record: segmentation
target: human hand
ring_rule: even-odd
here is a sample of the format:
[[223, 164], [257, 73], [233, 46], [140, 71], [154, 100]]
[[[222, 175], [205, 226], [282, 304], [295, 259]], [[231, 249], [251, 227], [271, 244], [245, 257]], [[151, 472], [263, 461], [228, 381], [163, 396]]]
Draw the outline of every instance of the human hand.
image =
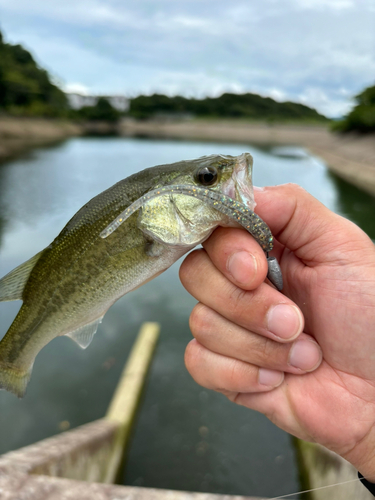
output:
[[234, 402], [263, 413], [278, 426], [301, 439], [317, 442], [338, 453], [350, 462], [370, 481], [375, 482], [375, 247], [367, 235], [351, 222], [333, 213], [298, 186], [289, 184], [256, 191], [257, 213], [269, 225], [276, 240], [273, 253], [280, 263], [284, 280], [283, 294], [264, 281], [267, 273], [267, 261], [261, 249], [250, 235], [241, 229], [218, 228], [204, 244], [204, 248], [188, 255], [181, 266], [180, 277], [184, 286], [199, 302], [190, 316], [190, 327], [195, 338], [187, 347], [185, 357], [186, 368], [200, 385], [221, 392]]

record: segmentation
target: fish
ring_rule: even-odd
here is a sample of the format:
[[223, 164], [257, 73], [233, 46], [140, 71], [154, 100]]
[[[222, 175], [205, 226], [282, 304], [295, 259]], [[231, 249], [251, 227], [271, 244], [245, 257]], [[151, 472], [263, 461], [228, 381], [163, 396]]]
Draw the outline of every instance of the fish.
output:
[[66, 335], [83, 348], [88, 347], [106, 312], [119, 298], [158, 276], [191, 249], [206, 240], [217, 226], [232, 227], [243, 226], [254, 236], [267, 254], [272, 248], [273, 237], [268, 227], [255, 213], [252, 180], [252, 157], [248, 152], [238, 156], [214, 155], [149, 168], [128, 177], [93, 198], [74, 215], [50, 245], [12, 271], [0, 280], [0, 301], [23, 300], [22, 306], [0, 344], [0, 387], [22, 398], [25, 393], [36, 357], [42, 348], [56, 337]]

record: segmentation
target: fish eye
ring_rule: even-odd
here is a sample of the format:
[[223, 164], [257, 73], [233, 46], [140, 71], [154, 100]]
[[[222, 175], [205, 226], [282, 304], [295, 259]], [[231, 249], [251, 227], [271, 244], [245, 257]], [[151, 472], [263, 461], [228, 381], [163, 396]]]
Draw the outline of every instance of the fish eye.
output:
[[218, 178], [218, 174], [217, 169], [211, 166], [206, 166], [199, 169], [196, 174], [196, 178], [199, 183], [204, 186], [210, 186], [216, 183], [216, 182]]

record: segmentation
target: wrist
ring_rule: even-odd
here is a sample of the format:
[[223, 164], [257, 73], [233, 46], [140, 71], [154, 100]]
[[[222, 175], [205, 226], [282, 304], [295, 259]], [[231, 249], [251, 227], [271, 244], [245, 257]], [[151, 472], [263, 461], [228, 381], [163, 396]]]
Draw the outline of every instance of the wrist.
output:
[[373, 428], [365, 439], [348, 454], [342, 456], [351, 463], [360, 473], [365, 479], [371, 483], [375, 483], [375, 429]]

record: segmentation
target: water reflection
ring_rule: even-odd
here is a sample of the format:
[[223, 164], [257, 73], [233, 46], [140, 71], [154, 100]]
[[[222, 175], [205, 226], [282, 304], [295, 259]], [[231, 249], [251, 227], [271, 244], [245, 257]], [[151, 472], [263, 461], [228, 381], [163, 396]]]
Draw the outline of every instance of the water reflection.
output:
[[0, 249], [2, 245], [2, 240], [5, 229], [7, 223], [6, 212], [6, 208], [7, 204], [5, 200], [7, 190], [6, 185], [6, 170], [0, 163]]
[[337, 190], [337, 211], [360, 226], [374, 241], [375, 239], [375, 197], [370, 195], [350, 184], [333, 173], [329, 172], [329, 176], [332, 180]]

